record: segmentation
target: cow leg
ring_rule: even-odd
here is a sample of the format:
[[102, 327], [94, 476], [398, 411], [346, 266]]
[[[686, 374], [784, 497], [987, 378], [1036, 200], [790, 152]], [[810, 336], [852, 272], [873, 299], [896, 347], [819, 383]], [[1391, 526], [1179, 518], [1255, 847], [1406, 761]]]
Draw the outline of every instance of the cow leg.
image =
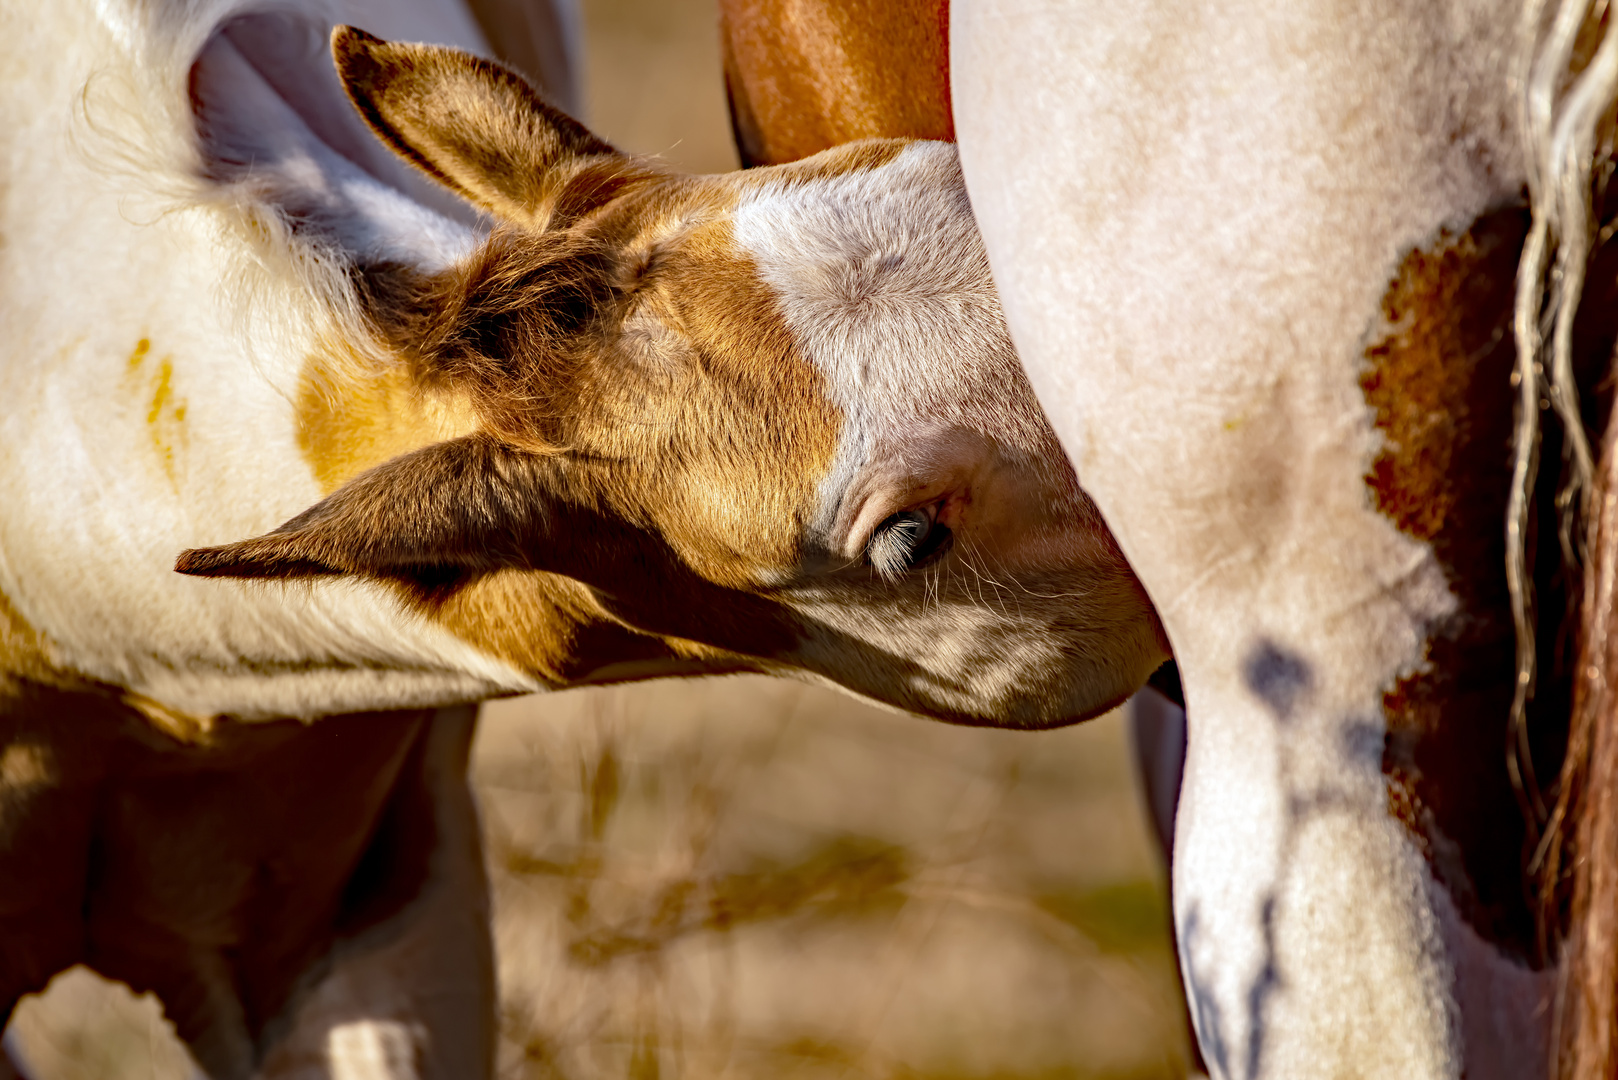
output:
[[1142, 782], [1146, 806], [1166, 866], [1172, 861], [1175, 815], [1177, 810], [1186, 750], [1186, 715], [1184, 709], [1151, 687], [1145, 687], [1130, 702], [1130, 725], [1136, 768]]
[[[1172, 868], [1175, 817], [1178, 807], [1186, 753], [1187, 721], [1184, 707], [1149, 685], [1132, 698], [1129, 715], [1135, 763], [1142, 785], [1146, 807], [1167, 868]], [[1206, 1076], [1207, 1068], [1201, 1054], [1188, 1006], [1182, 1006], [1192, 1076]]]
[[0, 1038], [0, 1080], [29, 1080], [26, 1076], [12, 1054], [12, 1040], [8, 1037]]
[[[4, 1032], [21, 997], [44, 990], [54, 976], [82, 959], [84, 952], [83, 897], [97, 792], [121, 722], [118, 711], [99, 695], [73, 693], [0, 675], [0, 1032]], [[21, 1065], [8, 1054], [12, 1039], [0, 1040], [0, 1080], [24, 1076]]]
[[[492, 1075], [495, 1038], [495, 990], [487, 888], [476, 812], [466, 774], [475, 717], [475, 706], [438, 711], [419, 757], [420, 771], [401, 777], [400, 792], [360, 873], [377, 877], [363, 884], [372, 894], [356, 926], [334, 950], [324, 974], [298, 998], [280, 1034], [270, 1046], [259, 1074], [262, 1080], [472, 1080]], [[403, 884], [411, 895], [401, 898], [389, 867], [411, 862], [428, 845], [426, 880]]]

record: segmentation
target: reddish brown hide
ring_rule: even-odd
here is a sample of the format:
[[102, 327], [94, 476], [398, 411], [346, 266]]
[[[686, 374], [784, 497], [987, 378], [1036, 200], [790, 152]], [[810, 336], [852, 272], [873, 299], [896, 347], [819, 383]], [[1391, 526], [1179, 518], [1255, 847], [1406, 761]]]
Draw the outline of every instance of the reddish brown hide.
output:
[[476, 849], [476, 835], [438, 837], [437, 804], [444, 796], [431, 779], [430, 741], [447, 738], [454, 744], [445, 778], [470, 807], [463, 771], [472, 733], [473, 709], [332, 715], [315, 726], [292, 720], [249, 725], [224, 724], [203, 744], [189, 746], [153, 729], [144, 717], [106, 697], [0, 680], [0, 922], [0, 1018], [7, 1018], [21, 995], [42, 990], [55, 974], [79, 962], [160, 998], [168, 1018], [210, 1075], [240, 1076], [273, 1041], [299, 988], [339, 944], [390, 921], [419, 895], [439, 840]]
[[719, 0], [725, 78], [738, 150], [744, 166], [778, 164], [797, 160], [847, 142], [879, 136], [954, 141], [949, 82], [948, 0], [892, 0], [878, 5], [851, 0]]

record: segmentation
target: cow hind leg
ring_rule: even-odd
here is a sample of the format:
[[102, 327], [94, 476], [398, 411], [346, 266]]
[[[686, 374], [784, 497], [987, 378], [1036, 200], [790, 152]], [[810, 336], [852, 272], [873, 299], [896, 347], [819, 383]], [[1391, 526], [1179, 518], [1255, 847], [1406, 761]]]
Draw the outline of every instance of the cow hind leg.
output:
[[0, 1080], [29, 1080], [12, 1053], [11, 1040], [8, 1036], [0, 1039]]
[[[323, 974], [299, 996], [258, 1072], [261, 1080], [471, 1080], [492, 1075], [496, 1028], [493, 959], [488, 916], [488, 897], [477, 818], [466, 774], [476, 708], [466, 707], [437, 712], [418, 756], [419, 770], [402, 778], [400, 793], [379, 833], [361, 876], [368, 876], [352, 928], [333, 953]], [[389, 866], [413, 862], [427, 846], [425, 885], [407, 884], [410, 896], [400, 897]]]

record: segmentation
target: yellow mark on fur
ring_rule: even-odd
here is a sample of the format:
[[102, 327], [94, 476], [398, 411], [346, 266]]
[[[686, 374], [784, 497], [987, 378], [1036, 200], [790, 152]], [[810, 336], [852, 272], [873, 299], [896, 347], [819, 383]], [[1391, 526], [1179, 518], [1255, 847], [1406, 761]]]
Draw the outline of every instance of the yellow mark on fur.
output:
[[67, 685], [75, 680], [56, 668], [49, 658], [47, 641], [14, 608], [8, 597], [0, 593], [0, 686], [10, 676], [20, 677], [42, 685], [57, 686]]
[[17, 614], [4, 594], [0, 594], [0, 670], [12, 673], [29, 674], [25, 661], [37, 659], [41, 652], [36, 631]]
[[154, 447], [170, 484], [177, 487], [175, 449], [177, 443], [184, 449], [188, 444], [188, 434], [183, 424], [186, 404], [183, 398], [175, 402], [172, 386], [173, 367], [171, 358], [165, 356], [159, 363], [157, 380], [147, 418]]
[[155, 425], [159, 422], [163, 409], [171, 394], [172, 364], [169, 358], [165, 357], [160, 363], [158, 379], [147, 418], [148, 425]]
[[153, 371], [144, 364], [153, 349], [149, 338], [142, 338], [137, 342], [128, 359], [128, 375], [137, 381], [144, 374], [150, 381], [150, 395], [145, 418], [153, 449], [171, 486], [177, 487], [176, 448], [183, 452], [188, 446], [188, 433], [184, 425], [187, 412], [187, 401], [175, 394], [173, 386], [174, 365], [171, 356], [163, 356]]
[[299, 446], [324, 491], [330, 492], [360, 472], [396, 456], [430, 444], [469, 433], [477, 426], [469, 402], [416, 387], [405, 364], [393, 362], [379, 368], [335, 345], [330, 350], [311, 356], [304, 365], [296, 405]]

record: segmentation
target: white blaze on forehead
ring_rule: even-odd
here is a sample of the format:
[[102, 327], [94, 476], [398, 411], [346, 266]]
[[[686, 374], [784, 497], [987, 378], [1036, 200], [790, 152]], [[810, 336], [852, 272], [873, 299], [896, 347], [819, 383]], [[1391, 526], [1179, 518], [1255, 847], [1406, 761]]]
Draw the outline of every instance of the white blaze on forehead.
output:
[[1033, 449], [1043, 422], [1030, 395], [1018, 392], [1020, 376], [951, 143], [913, 143], [883, 166], [807, 182], [769, 184], [746, 196], [733, 212], [736, 241], [780, 300], [783, 316], [804, 354], [825, 377], [832, 400], [845, 416], [837, 458], [822, 485], [816, 532], [830, 530], [851, 483], [881, 445], [886, 453], [898, 452], [919, 429], [958, 425], [995, 433], [1009, 443]]

